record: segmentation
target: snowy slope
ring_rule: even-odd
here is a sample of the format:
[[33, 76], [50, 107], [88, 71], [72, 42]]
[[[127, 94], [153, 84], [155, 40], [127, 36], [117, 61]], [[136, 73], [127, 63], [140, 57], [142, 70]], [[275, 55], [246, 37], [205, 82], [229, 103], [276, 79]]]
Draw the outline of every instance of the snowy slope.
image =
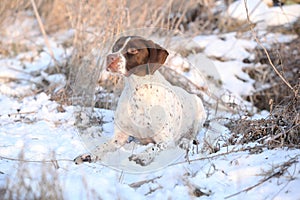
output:
[[[72, 160], [78, 155], [87, 151], [84, 140], [76, 123], [79, 114], [84, 124], [88, 124], [89, 116], [84, 117], [84, 113], [89, 113], [90, 109], [77, 106], [62, 106], [51, 99], [50, 95], [37, 89], [37, 85], [42, 84], [44, 79], [50, 82], [50, 86], [58, 90], [66, 85], [66, 77], [62, 74], [47, 74], [45, 70], [54, 66], [45, 46], [42, 51], [30, 51], [11, 58], [0, 57], [0, 190], [0, 198], [3, 192], [1, 188], [17, 188], [24, 178], [25, 184], [30, 185], [34, 191], [39, 191], [43, 171], [49, 172], [47, 180], [51, 183], [57, 181], [63, 189], [62, 194], [65, 199], [194, 199], [198, 197], [206, 199], [300, 199], [300, 180], [299, 149], [274, 149], [270, 150], [253, 143], [244, 145], [220, 147], [219, 152], [208, 154], [202, 154], [192, 151], [189, 156], [190, 164], [183, 157], [159, 170], [148, 173], [129, 173], [116, 170], [98, 163], [75, 165]], [[251, 52], [257, 45], [249, 38], [240, 38], [234, 33], [221, 35], [199, 36], [192, 39], [205, 51], [203, 53], [211, 59], [217, 70], [223, 84], [223, 91], [231, 91], [242, 103], [241, 96], [253, 92], [253, 80], [241, 69], [249, 65], [242, 62], [246, 58], [254, 57]], [[88, 128], [93, 133], [100, 131], [109, 136], [113, 131], [113, 110], [95, 109], [92, 114], [102, 119], [103, 123], [101, 127], [94, 125]], [[67, 51], [60, 45], [61, 41], [51, 38], [51, 43], [57, 59], [62, 62], [68, 57]], [[217, 123], [208, 133], [226, 136], [230, 134], [226, 128]], [[282, 38], [286, 41], [293, 39], [295, 35], [286, 37], [279, 35], [266, 34], [266, 43], [270, 44]], [[188, 57], [197, 66], [196, 54]], [[203, 135], [205, 130], [199, 133], [200, 142]], [[265, 117], [258, 112], [256, 118]], [[37, 40], [43, 41], [40, 35]], [[27, 198], [20, 193], [21, 198]], [[22, 173], [19, 169], [26, 169]]]

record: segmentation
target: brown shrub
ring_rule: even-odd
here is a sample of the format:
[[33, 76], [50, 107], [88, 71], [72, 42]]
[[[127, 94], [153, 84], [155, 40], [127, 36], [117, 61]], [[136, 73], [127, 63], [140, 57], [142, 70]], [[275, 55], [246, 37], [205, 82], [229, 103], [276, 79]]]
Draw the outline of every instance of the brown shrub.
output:
[[245, 69], [252, 78], [256, 80], [255, 86], [257, 90], [254, 94], [245, 98], [251, 101], [258, 109], [271, 111], [267, 119], [254, 120], [240, 119], [231, 121], [228, 125], [233, 134], [229, 141], [232, 144], [240, 143], [257, 142], [264, 144], [271, 148], [284, 146], [300, 148], [300, 75], [300, 43], [299, 38], [287, 44], [275, 44], [270, 48], [269, 53], [273, 63], [293, 88], [294, 92], [289, 88], [273, 70], [269, 64], [265, 54], [259, 49], [256, 50], [256, 58], [254, 62], [263, 64], [261, 66]]

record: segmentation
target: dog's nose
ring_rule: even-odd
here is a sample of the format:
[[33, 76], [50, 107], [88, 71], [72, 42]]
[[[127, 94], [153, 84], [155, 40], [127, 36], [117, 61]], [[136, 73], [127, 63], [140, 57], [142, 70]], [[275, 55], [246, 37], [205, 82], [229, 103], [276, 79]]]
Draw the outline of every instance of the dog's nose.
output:
[[114, 70], [115, 66], [115, 65], [118, 61], [119, 60], [119, 56], [115, 54], [109, 54], [107, 57], [107, 65], [106, 70], [109, 71]]
[[115, 54], [110, 54], [107, 56], [107, 60], [108, 64], [109, 64], [115, 60], [118, 56]]

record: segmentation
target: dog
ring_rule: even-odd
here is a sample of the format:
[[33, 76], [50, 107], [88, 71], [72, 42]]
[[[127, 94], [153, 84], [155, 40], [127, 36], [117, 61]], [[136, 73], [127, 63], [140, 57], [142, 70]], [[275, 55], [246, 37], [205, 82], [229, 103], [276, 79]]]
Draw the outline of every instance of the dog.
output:
[[176, 147], [176, 145], [183, 149], [188, 150], [190, 142], [194, 139], [201, 128], [206, 118], [206, 113], [201, 100], [196, 95], [188, 93], [183, 89], [172, 85], [162, 76], [158, 70], [165, 62], [169, 54], [167, 50], [150, 40], [145, 39], [139, 36], [123, 36], [116, 41], [112, 48], [112, 53], [107, 56], [107, 65], [106, 69], [112, 73], [117, 73], [125, 76], [125, 86], [119, 99], [115, 113], [114, 128], [114, 135], [111, 140], [96, 148], [89, 154], [84, 154], [75, 158], [74, 160], [76, 164], [87, 162], [94, 162], [101, 159], [106, 153], [115, 151], [127, 143], [133, 141], [143, 145], [154, 144], [140, 153], [131, 155], [128, 159], [142, 166], [146, 166], [150, 164], [160, 152], [170, 147]]

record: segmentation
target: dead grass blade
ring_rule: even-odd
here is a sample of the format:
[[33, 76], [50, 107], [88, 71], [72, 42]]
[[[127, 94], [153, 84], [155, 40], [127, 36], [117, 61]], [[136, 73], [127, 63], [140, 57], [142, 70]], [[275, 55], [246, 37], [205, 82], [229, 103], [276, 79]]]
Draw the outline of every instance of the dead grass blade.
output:
[[253, 189], [266, 182], [272, 178], [277, 177], [279, 177], [285, 173], [288, 169], [288, 168], [292, 166], [293, 164], [298, 163], [298, 159], [299, 155], [290, 159], [286, 162], [285, 162], [274, 169], [272, 169], [272, 174], [261, 180], [257, 183], [256, 184], [246, 188], [238, 192], [231, 195], [225, 197], [225, 199], [229, 199], [238, 195], [242, 193], [247, 192]]
[[257, 36], [255, 30], [254, 32], [253, 24], [250, 19], [249, 13], [247, 5], [247, 0], [244, 0], [244, 3], [246, 11], [247, 16], [247, 20], [250, 26], [250, 29], [254, 38], [257, 43], [264, 51], [268, 59], [269, 63], [273, 69], [276, 73], [281, 79], [291, 90], [294, 94], [296, 96], [297, 96], [297, 92], [290, 84], [281, 74], [274, 65], [266, 48], [262, 44]]

